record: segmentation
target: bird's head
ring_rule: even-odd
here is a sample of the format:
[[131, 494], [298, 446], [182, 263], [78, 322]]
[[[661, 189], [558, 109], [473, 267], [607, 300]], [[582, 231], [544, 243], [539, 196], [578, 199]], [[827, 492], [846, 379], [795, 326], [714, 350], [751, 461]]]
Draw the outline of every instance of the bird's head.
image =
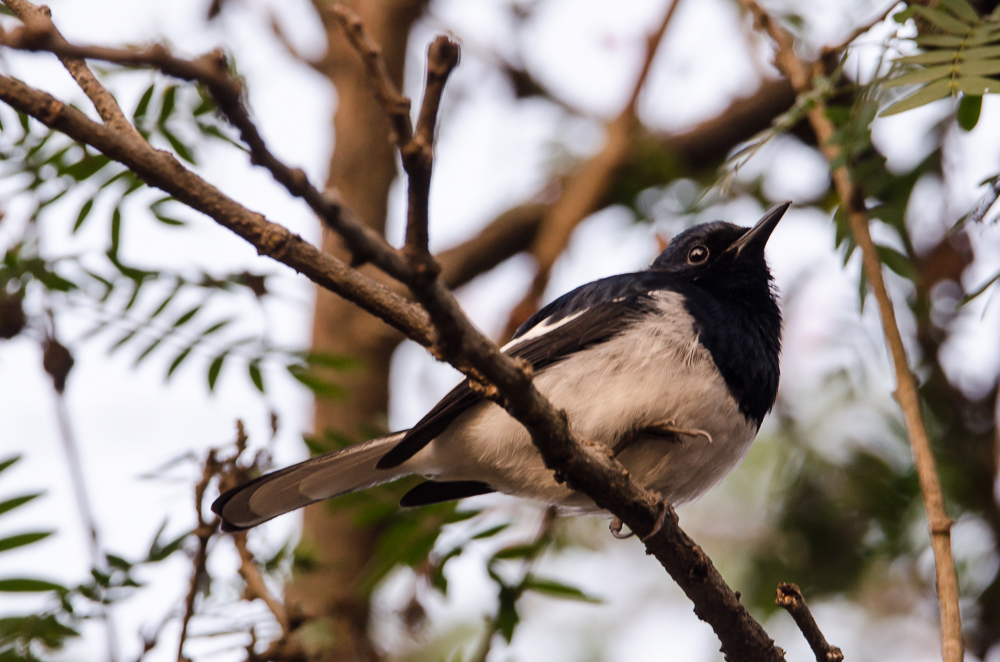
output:
[[726, 289], [733, 287], [740, 289], [748, 285], [769, 285], [770, 275], [764, 256], [765, 246], [773, 230], [791, 203], [785, 202], [773, 207], [751, 228], [740, 227], [730, 223], [719, 221], [697, 225], [677, 235], [651, 265], [650, 270], [669, 271], [710, 287], [714, 286]]

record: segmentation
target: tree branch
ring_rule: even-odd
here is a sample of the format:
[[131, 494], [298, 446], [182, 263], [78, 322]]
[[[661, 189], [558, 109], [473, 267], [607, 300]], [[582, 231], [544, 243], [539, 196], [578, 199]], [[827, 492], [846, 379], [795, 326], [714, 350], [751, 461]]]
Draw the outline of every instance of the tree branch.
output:
[[[116, 130], [126, 132], [134, 132], [134, 129], [125, 117], [113, 96], [104, 88], [87, 66], [83, 59], [59, 54], [60, 61], [91, 101], [103, 121]], [[36, 29], [57, 34], [62, 38], [51, 21], [51, 11], [47, 6], [38, 7], [25, 0], [3, 0], [4, 4], [26, 25], [34, 25]]]
[[538, 309], [554, 264], [567, 245], [574, 229], [588, 216], [596, 210], [612, 182], [614, 173], [623, 165], [633, 142], [633, 135], [638, 124], [636, 106], [659, 45], [681, 0], [673, 0], [658, 28], [648, 36], [646, 55], [628, 102], [622, 112], [606, 126], [607, 137], [601, 150], [576, 170], [564, 183], [560, 196], [546, 215], [541, 228], [532, 245], [531, 251], [536, 261], [536, 273], [529, 291], [511, 313], [503, 338], [509, 338]]
[[459, 245], [438, 253], [436, 259], [441, 267], [440, 279], [450, 289], [455, 289], [467, 283], [477, 276], [491, 270], [505, 260], [529, 248], [537, 233], [549, 205], [545, 203], [526, 203], [505, 211], [473, 237]]
[[786, 610], [790, 614], [809, 644], [818, 662], [841, 662], [845, 659], [842, 651], [837, 647], [830, 645], [816, 623], [797, 585], [781, 582], [777, 588], [775, 603]]
[[245, 531], [232, 533], [232, 537], [241, 561], [239, 571], [246, 584], [246, 597], [251, 600], [258, 598], [264, 602], [275, 618], [281, 628], [283, 637], [289, 633], [290, 629], [288, 614], [283, 603], [270, 592], [264, 581], [253, 555], [247, 547], [247, 535]]
[[98, 150], [127, 167], [148, 184], [161, 189], [183, 203], [209, 216], [255, 246], [260, 254], [274, 258], [317, 283], [374, 314], [422, 345], [429, 346], [434, 343], [435, 335], [426, 313], [385, 286], [349, 267], [343, 262], [321, 251], [287, 229], [240, 205], [185, 168], [169, 153], [154, 149], [147, 143], [93, 122], [81, 113], [43, 92], [34, 89], [15, 79], [0, 75], [0, 99], [12, 107], [33, 117], [42, 123]]
[[[569, 429], [564, 412], [558, 411], [533, 386], [529, 368], [502, 355], [494, 344], [477, 332], [439, 280], [414, 273], [405, 257], [380, 241], [367, 244], [369, 236], [344, 230], [342, 237], [356, 256], [371, 248], [374, 262], [408, 285], [426, 313], [288, 232], [237, 204], [185, 169], [171, 156], [94, 123], [72, 108], [11, 78], [0, 76], [0, 99], [73, 138], [94, 147], [133, 170], [142, 179], [208, 215], [255, 245], [261, 254], [270, 255], [379, 316], [477, 380], [487, 381], [505, 408], [528, 429], [547, 466], [572, 488], [590, 495], [598, 506], [612, 511], [646, 540], [647, 550], [656, 556], [696, 605], [696, 613], [712, 625], [730, 658], [745, 660], [780, 660], [782, 655], [758, 623], [752, 619], [703, 552], [677, 526], [677, 516], [658, 494], [636, 484], [602, 444], [577, 440]], [[122, 50], [86, 48], [92, 57], [124, 58]], [[156, 60], [166, 67], [189, 63], [164, 56], [162, 51]], [[160, 66], [153, 62], [134, 58], [133, 63]]]
[[[897, 385], [895, 396], [900, 405], [911, 446], [922, 492], [935, 561], [936, 581], [942, 629], [942, 652], [945, 662], [962, 662], [963, 648], [958, 582], [951, 546], [950, 530], [953, 522], [947, 515], [934, 457], [923, 419], [920, 398], [896, 320], [893, 305], [884, 281], [881, 262], [871, 236], [863, 191], [853, 180], [845, 164], [832, 170], [832, 177], [852, 234], [862, 253], [863, 270], [878, 303], [884, 333], [894, 366]], [[745, 9], [753, 16], [756, 28], [767, 32], [777, 45], [775, 63], [789, 78], [797, 92], [801, 94], [811, 91], [812, 77], [820, 72], [821, 64], [813, 65], [804, 62], [795, 54], [791, 36], [753, 0], [739, 0]], [[826, 113], [826, 104], [820, 98], [807, 114], [824, 155], [831, 164], [839, 162], [840, 147], [831, 140], [836, 129]]]

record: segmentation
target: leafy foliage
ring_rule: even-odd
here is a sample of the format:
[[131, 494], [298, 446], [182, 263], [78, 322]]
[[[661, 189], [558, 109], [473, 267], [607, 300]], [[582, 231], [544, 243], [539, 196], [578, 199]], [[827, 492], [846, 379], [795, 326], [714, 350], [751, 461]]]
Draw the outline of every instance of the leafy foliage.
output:
[[983, 94], [1000, 92], [1000, 79], [996, 78], [1000, 71], [1000, 8], [983, 17], [965, 0], [944, 0], [933, 7], [913, 4], [893, 17], [900, 22], [917, 17], [920, 32], [912, 41], [924, 51], [919, 54], [897, 58], [890, 76], [883, 84], [887, 87], [919, 85], [918, 89], [885, 109], [880, 115], [888, 116], [916, 108], [949, 96], [963, 95], [958, 112], [959, 125], [966, 130], [973, 129], [978, 121]]
[[[50, 653], [61, 650], [69, 640], [79, 636], [79, 625], [85, 620], [102, 617], [101, 607], [125, 600], [142, 584], [132, 574], [139, 566], [157, 563], [165, 560], [180, 549], [188, 534], [184, 534], [170, 541], [161, 541], [166, 522], [156, 534], [146, 558], [133, 563], [120, 556], [107, 553], [102, 568], [92, 568], [90, 580], [70, 588], [45, 579], [18, 576], [0, 578], [0, 593], [37, 593], [49, 596], [49, 606], [40, 612], [0, 618], [0, 659], [4, 662], [35, 662]], [[52, 531], [9, 534], [0, 533], [0, 553], [36, 544], [52, 535]], [[43, 493], [39, 492], [13, 497], [0, 497], [0, 517], [32, 502]], [[0, 473], [17, 463], [21, 456], [13, 456], [0, 462]]]

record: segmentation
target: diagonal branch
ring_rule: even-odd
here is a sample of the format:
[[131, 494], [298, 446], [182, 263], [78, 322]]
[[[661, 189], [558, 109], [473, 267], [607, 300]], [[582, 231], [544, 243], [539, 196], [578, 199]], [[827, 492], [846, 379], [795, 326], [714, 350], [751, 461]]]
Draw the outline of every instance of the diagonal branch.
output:
[[791, 616], [809, 644], [818, 662], [843, 662], [844, 656], [840, 649], [829, 644], [817, 624], [797, 585], [782, 582], [778, 585], [775, 602], [779, 606], [785, 609]]
[[[60, 61], [92, 102], [104, 122], [118, 131], [134, 131], [132, 126], [125, 117], [113, 96], [101, 84], [87, 66], [83, 59], [64, 55], [59, 55]], [[4, 4], [26, 25], [34, 25], [38, 30], [47, 31], [59, 34], [52, 22], [50, 9], [45, 6], [38, 7], [25, 0], [3, 0]]]
[[[602, 445], [576, 439], [569, 428], [564, 412], [558, 411], [534, 387], [529, 369], [505, 356], [472, 326], [451, 294], [436, 277], [413, 271], [405, 255], [378, 241], [367, 245], [367, 235], [344, 232], [342, 238], [355, 255], [370, 249], [374, 263], [387, 265], [409, 287], [424, 309], [410, 304], [285, 230], [242, 207], [184, 168], [170, 155], [97, 124], [52, 97], [11, 78], [0, 76], [0, 98], [15, 108], [128, 166], [147, 183], [167, 191], [180, 201], [203, 212], [255, 245], [261, 254], [270, 255], [379, 316], [477, 380], [485, 381], [506, 410], [528, 429], [547, 466], [574, 489], [590, 495], [599, 507], [612, 511], [645, 540], [647, 546], [695, 604], [697, 615], [711, 624], [731, 659], [780, 661], [781, 652], [743, 606], [701, 549], [679, 529], [675, 512], [655, 493], [638, 485]], [[192, 63], [161, 57], [165, 67]], [[111, 58], [124, 58], [120, 50], [104, 49]], [[87, 50], [91, 57], [100, 57], [96, 48]]]
[[429, 346], [434, 343], [435, 333], [425, 312], [387, 287], [351, 268], [343, 262], [321, 251], [287, 229], [242, 206], [184, 167], [170, 154], [153, 148], [146, 142], [120, 133], [92, 121], [80, 112], [45, 93], [34, 89], [15, 79], [0, 75], [0, 99], [12, 107], [33, 117], [43, 124], [95, 149], [126, 166], [148, 184], [164, 191], [188, 206], [202, 212], [255, 246], [260, 254], [274, 258], [317, 283], [364, 308], [423, 345]]
[[658, 28], [648, 36], [646, 54], [634, 87], [625, 108], [606, 127], [607, 136], [603, 148], [576, 170], [566, 181], [559, 197], [546, 216], [530, 251], [536, 259], [536, 273], [528, 293], [512, 312], [503, 337], [508, 338], [538, 309], [555, 262], [565, 249], [574, 229], [588, 216], [598, 209], [602, 199], [610, 187], [615, 172], [623, 165], [632, 146], [638, 122], [636, 106], [659, 46], [681, 0], [673, 0]]
[[[914, 376], [910, 369], [902, 337], [896, 321], [894, 309], [883, 278], [882, 265], [869, 229], [869, 218], [866, 210], [863, 191], [852, 178], [841, 157], [841, 148], [831, 140], [836, 129], [826, 113], [826, 104], [819, 98], [807, 115], [823, 152], [830, 164], [841, 163], [832, 170], [832, 177], [852, 234], [862, 253], [863, 270], [878, 303], [884, 334], [893, 362], [897, 384], [895, 395], [901, 409], [910, 441], [924, 502], [935, 561], [936, 581], [942, 632], [942, 652], [945, 662], [960, 662], [963, 658], [963, 647], [958, 582], [951, 545], [952, 520], [948, 517], [938, 476], [936, 464], [923, 418], [921, 402]], [[811, 91], [813, 75], [821, 73], [815, 66], [802, 61], [795, 53], [791, 36], [753, 0], [740, 0], [741, 4], [753, 17], [756, 28], [767, 32], [777, 45], [775, 60], [779, 68], [788, 76], [797, 92], [801, 94]]]

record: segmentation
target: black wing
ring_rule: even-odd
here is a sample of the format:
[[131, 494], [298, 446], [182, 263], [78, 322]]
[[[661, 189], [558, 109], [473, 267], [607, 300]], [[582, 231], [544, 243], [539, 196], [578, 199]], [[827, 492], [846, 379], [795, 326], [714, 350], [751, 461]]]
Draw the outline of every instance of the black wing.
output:
[[[610, 277], [587, 284], [557, 299], [540, 310], [519, 328], [504, 354], [528, 360], [536, 373], [588, 347], [605, 342], [625, 330], [649, 308], [651, 291], [669, 286], [663, 274], [643, 272]], [[381, 469], [394, 468], [409, 459], [439, 435], [462, 413], [482, 399], [471, 388], [467, 379], [451, 391], [408, 432], [401, 441], [381, 458], [376, 466]], [[532, 330], [542, 332], [532, 337]], [[518, 342], [524, 335], [529, 337]]]

